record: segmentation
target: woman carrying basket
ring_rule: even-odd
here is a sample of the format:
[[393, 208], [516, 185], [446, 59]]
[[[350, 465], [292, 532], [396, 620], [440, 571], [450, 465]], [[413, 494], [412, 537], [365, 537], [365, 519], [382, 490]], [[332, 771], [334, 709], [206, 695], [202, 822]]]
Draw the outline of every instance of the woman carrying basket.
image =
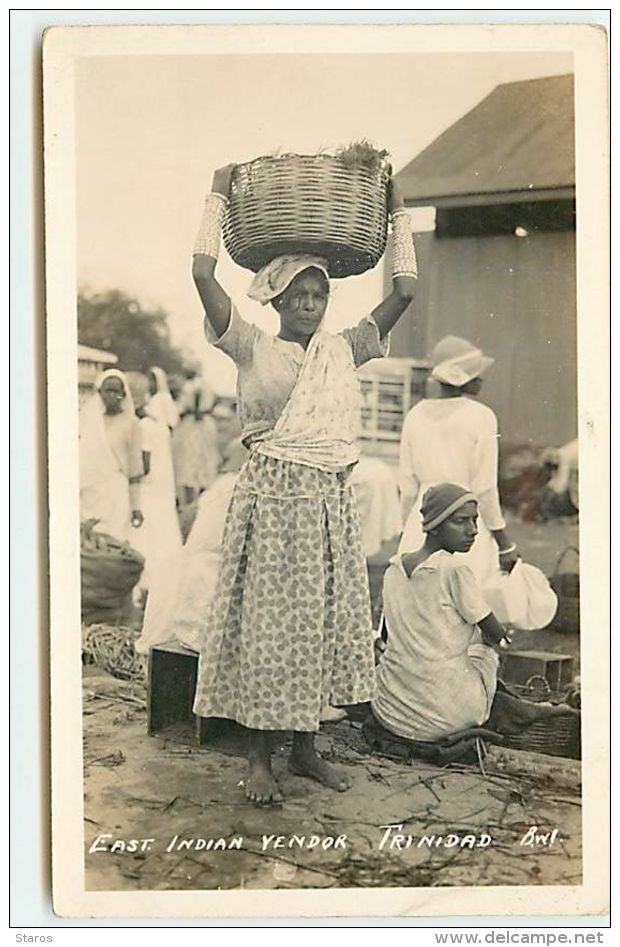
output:
[[302, 254], [277, 257], [255, 275], [248, 296], [277, 310], [281, 326], [275, 338], [242, 320], [215, 277], [221, 231], [234, 165], [216, 171], [194, 250], [193, 275], [216, 346], [234, 360], [238, 369], [238, 403], [248, 458], [240, 472], [227, 515], [218, 585], [206, 624], [194, 710], [201, 716], [233, 719], [249, 729], [247, 798], [262, 805], [280, 802], [283, 796], [270, 768], [274, 731], [294, 732], [289, 769], [339, 791], [348, 788], [346, 776], [320, 758], [313, 745], [323, 705], [350, 705], [371, 700], [374, 692], [373, 638], [367, 575], [356, 507], [348, 477], [359, 457], [358, 440], [360, 395], [355, 369], [372, 358], [387, 354], [387, 335], [412, 300], [417, 272], [411, 230], [401, 197], [392, 183], [389, 201], [395, 245], [392, 293], [355, 327], [333, 336], [322, 329], [330, 290], [327, 260]]

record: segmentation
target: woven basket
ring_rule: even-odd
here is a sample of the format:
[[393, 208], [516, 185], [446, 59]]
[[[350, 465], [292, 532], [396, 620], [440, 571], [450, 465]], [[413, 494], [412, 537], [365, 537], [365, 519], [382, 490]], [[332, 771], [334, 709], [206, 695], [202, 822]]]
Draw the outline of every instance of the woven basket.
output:
[[560, 571], [563, 561], [569, 552], [573, 552], [578, 556], [578, 549], [573, 546], [568, 546], [559, 557], [554, 573], [550, 580], [550, 584], [558, 599], [558, 606], [556, 614], [548, 628], [563, 634], [577, 635], [580, 631], [580, 597], [579, 572]]
[[503, 692], [509, 696], [516, 697], [530, 704], [544, 703], [555, 705], [558, 712], [545, 716], [523, 727], [516, 733], [506, 733], [504, 726], [499, 729], [502, 745], [512, 749], [523, 750], [576, 759], [580, 758], [581, 746], [581, 722], [579, 685], [574, 683], [560, 689], [552, 689], [544, 677], [534, 674], [525, 684], [517, 684], [498, 681], [498, 696]]
[[81, 589], [83, 606], [98, 605], [104, 607], [115, 605], [124, 596], [131, 592], [141, 576], [144, 566], [144, 559], [141, 554], [130, 547], [106, 550], [81, 550]]
[[126, 543], [122, 543], [112, 536], [94, 531], [95, 520], [90, 520], [81, 524], [81, 548], [80, 553], [81, 575], [81, 604], [82, 620], [89, 624], [96, 622], [108, 622], [112, 624], [120, 619], [126, 618], [130, 610], [132, 591], [141, 576], [144, 566], [144, 557]]
[[518, 734], [504, 736], [503, 745], [512, 749], [523, 750], [576, 759], [580, 758], [580, 714], [577, 710], [564, 714], [546, 718], [535, 722]]
[[362, 165], [349, 166], [338, 157], [326, 155], [305, 156], [284, 155], [258, 158], [251, 162], [235, 166], [231, 182], [230, 199], [223, 232], [226, 249], [237, 264], [255, 272], [279, 255], [291, 253], [309, 253], [326, 258], [331, 277], [344, 277], [361, 273], [374, 267], [384, 254], [387, 237], [387, 189], [390, 172], [386, 161], [371, 169]]

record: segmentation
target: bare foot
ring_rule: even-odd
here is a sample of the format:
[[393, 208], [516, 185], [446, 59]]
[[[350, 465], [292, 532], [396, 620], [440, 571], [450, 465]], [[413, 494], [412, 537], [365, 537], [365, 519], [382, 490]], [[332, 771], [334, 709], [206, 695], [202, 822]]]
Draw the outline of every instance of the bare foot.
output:
[[250, 764], [250, 773], [246, 783], [246, 796], [248, 800], [259, 805], [277, 805], [283, 802], [283, 797], [280, 791], [278, 784], [272, 775], [270, 767], [266, 767], [259, 762], [254, 762]]
[[296, 775], [313, 779], [325, 786], [340, 792], [347, 790], [350, 786], [350, 780], [341, 770], [326, 762], [313, 749], [311, 753], [303, 753], [293, 752], [289, 760], [289, 770]]
[[338, 722], [347, 718], [346, 711], [326, 705], [322, 708], [320, 716], [320, 723], [333, 722]]

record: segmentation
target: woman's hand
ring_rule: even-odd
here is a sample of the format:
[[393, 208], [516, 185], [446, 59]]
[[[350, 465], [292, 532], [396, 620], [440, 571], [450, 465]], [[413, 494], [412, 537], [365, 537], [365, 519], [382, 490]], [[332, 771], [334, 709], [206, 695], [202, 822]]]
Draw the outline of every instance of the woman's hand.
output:
[[510, 646], [513, 633], [511, 629], [507, 629], [496, 617], [493, 613], [489, 613], [485, 618], [481, 619], [478, 623], [484, 644], [497, 650], [507, 650]]
[[500, 639], [497, 643], [497, 648], [501, 651], [506, 651], [510, 649], [512, 642], [514, 634], [514, 630], [511, 628], [507, 628], [505, 631], [504, 637]]
[[398, 183], [393, 176], [392, 178], [391, 176], [388, 187], [388, 209], [390, 213], [394, 213], [398, 209], [402, 208], [405, 206], [402, 192]]
[[498, 530], [492, 530], [492, 534], [498, 548], [500, 568], [502, 572], [510, 573], [516, 564], [520, 557], [516, 544], [511, 539], [505, 527]]
[[230, 193], [231, 179], [236, 166], [235, 164], [228, 164], [216, 170], [214, 174], [212, 185], [212, 192], [219, 194], [228, 199]]
[[510, 573], [516, 564], [520, 557], [516, 546], [514, 546], [505, 551], [506, 552], [499, 551], [499, 561], [501, 572]]

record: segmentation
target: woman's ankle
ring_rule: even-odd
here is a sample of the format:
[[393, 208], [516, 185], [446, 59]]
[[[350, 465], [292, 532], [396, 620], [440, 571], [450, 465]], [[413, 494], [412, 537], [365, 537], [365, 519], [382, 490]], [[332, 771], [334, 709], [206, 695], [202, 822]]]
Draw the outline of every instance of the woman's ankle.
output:
[[271, 772], [272, 742], [271, 732], [254, 730], [249, 732], [248, 743], [247, 758], [249, 763], [252, 768], [261, 768], [267, 771]]
[[312, 758], [317, 756], [317, 752], [315, 746], [315, 732], [293, 732], [293, 739], [291, 756], [299, 758]]

